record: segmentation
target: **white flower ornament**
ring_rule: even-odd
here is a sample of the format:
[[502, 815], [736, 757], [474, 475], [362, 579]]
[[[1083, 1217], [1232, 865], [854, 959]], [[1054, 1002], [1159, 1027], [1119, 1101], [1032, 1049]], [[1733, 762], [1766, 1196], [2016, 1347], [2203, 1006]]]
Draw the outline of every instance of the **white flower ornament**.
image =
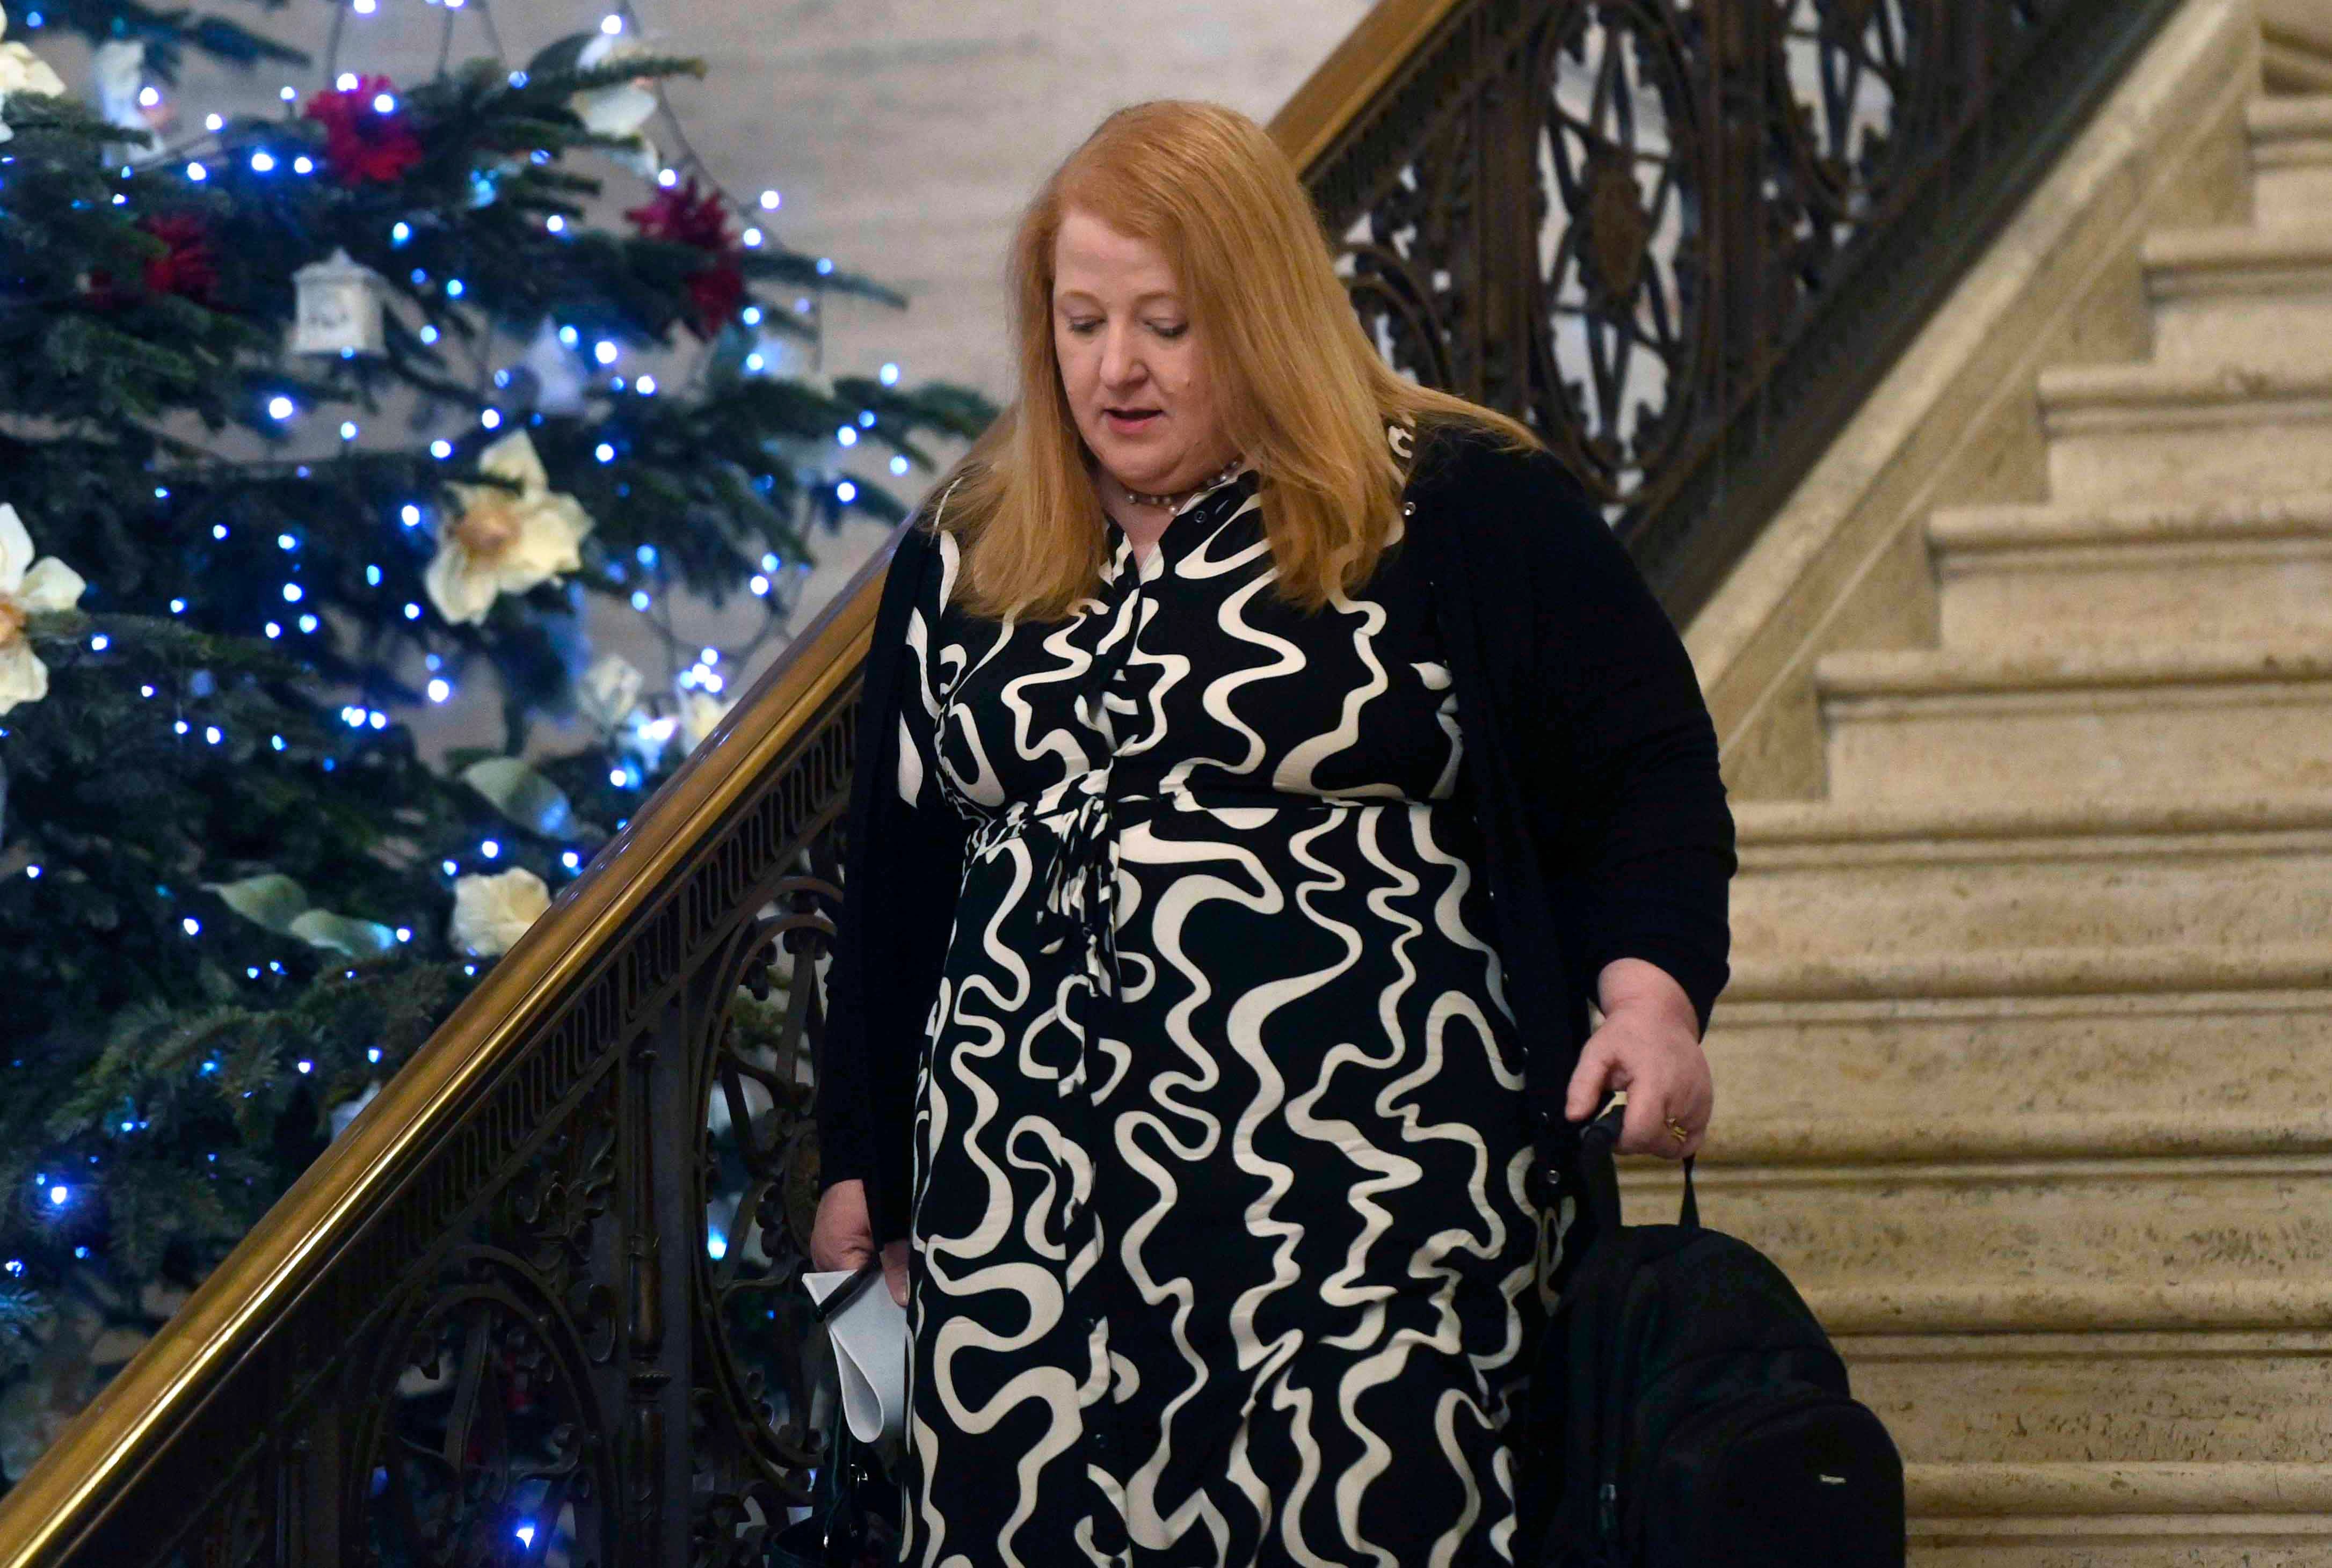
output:
[[497, 875], [472, 874], [460, 877], [454, 884], [455, 903], [449, 925], [448, 939], [455, 948], [481, 957], [501, 955], [515, 944], [550, 905], [547, 885], [530, 870], [517, 869]]
[[82, 577], [52, 556], [34, 564], [33, 541], [13, 506], [0, 503], [0, 716], [21, 703], [41, 700], [49, 689], [48, 670], [33, 652], [25, 629], [33, 614], [72, 609], [87, 586]]
[[495, 442], [481, 456], [481, 472], [517, 486], [514, 490], [495, 486], [452, 485], [460, 514], [441, 529], [437, 554], [425, 572], [425, 587], [442, 615], [451, 623], [481, 623], [500, 594], [521, 593], [580, 567], [579, 541], [592, 530], [593, 521], [570, 494], [550, 492], [544, 469], [527, 433], [520, 431]]
[[[16, 92], [43, 96], [64, 96], [67, 88], [56, 72], [24, 44], [0, 43], [0, 106], [4, 106], [8, 96]], [[11, 139], [13, 135], [4, 121], [0, 121], [0, 143]], [[6, 15], [0, 11], [0, 35], [6, 32]]]
[[[654, 178], [661, 159], [654, 142], [641, 133], [658, 109], [658, 100], [648, 79], [636, 78], [574, 94], [569, 105], [590, 132], [612, 138], [631, 138], [636, 144], [630, 153], [616, 155], [645, 178]], [[620, 64], [624, 60], [646, 57], [651, 52], [627, 37], [602, 34], [587, 45], [577, 59], [578, 69], [588, 71]]]
[[576, 688], [578, 709], [597, 730], [610, 736], [622, 732], [637, 709], [645, 681], [643, 673], [619, 654], [605, 654], [588, 668]]
[[680, 717], [682, 731], [688, 751], [693, 752], [735, 707], [735, 700], [722, 700], [693, 689], [683, 694], [680, 699]]

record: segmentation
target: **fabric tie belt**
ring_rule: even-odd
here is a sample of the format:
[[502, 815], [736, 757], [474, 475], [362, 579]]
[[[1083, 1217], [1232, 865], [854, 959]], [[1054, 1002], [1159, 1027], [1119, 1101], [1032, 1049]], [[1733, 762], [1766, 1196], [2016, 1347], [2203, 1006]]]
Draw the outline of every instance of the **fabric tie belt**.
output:
[[1152, 819], [1163, 810], [1234, 807], [1285, 810], [1328, 810], [1410, 803], [1389, 798], [1343, 799], [1236, 788], [1173, 786], [1160, 794], [1111, 794], [1105, 770], [1057, 784], [1033, 801], [1022, 800], [975, 826], [967, 845], [970, 856], [985, 855], [1040, 822], [1058, 835], [1058, 849], [1037, 868], [1042, 889], [1038, 929], [1047, 938], [1042, 951], [1056, 952], [1064, 940], [1082, 936], [1088, 974], [1101, 995], [1114, 995], [1117, 965], [1116, 901], [1120, 828]]

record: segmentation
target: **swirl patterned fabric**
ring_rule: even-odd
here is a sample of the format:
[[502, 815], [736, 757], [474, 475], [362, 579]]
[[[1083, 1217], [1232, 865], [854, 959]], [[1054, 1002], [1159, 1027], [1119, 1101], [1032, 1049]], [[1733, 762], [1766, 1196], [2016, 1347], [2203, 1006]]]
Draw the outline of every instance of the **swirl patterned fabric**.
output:
[[1189, 501], [1145, 561], [1114, 528], [1104, 582], [1066, 620], [1037, 625], [975, 619], [950, 602], [959, 556], [943, 537], [918, 602], [897, 787], [914, 809], [961, 812], [972, 824], [961, 900], [916, 1083], [909, 1412], [901, 1562], [930, 1565], [1448, 1564], [1514, 1560], [1515, 1466], [1503, 1433], [1544, 1315], [1553, 1243], [1527, 1199], [1521, 1048], [1502, 991], [1448, 671], [1438, 656], [1426, 584], [1395, 547], [1362, 594], [1309, 615], [1277, 598], [1251, 468]]

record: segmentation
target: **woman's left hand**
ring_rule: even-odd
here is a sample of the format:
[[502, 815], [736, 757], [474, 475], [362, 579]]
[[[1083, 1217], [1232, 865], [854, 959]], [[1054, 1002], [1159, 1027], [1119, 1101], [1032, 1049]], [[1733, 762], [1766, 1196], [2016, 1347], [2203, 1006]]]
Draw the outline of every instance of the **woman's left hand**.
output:
[[[1667, 972], [1642, 959], [1619, 958], [1607, 965], [1598, 981], [1604, 1022], [1588, 1040], [1569, 1086], [1565, 1114], [1573, 1123], [1588, 1120], [1611, 1091], [1625, 1089], [1629, 1094], [1618, 1150], [1678, 1159], [1696, 1154], [1705, 1139], [1714, 1106], [1713, 1076], [1699, 1041], [1697, 1016], [1686, 992]], [[1682, 1128], [1687, 1136], [1678, 1139], [1671, 1126]]]

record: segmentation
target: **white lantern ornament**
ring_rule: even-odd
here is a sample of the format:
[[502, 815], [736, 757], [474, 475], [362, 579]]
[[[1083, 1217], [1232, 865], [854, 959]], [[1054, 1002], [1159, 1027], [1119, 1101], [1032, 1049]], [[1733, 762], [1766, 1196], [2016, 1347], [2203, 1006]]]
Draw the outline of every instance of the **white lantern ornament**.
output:
[[342, 356], [385, 354], [385, 282], [378, 273], [353, 260], [343, 249], [338, 249], [330, 259], [303, 267], [295, 271], [296, 315], [292, 347], [297, 354]]

